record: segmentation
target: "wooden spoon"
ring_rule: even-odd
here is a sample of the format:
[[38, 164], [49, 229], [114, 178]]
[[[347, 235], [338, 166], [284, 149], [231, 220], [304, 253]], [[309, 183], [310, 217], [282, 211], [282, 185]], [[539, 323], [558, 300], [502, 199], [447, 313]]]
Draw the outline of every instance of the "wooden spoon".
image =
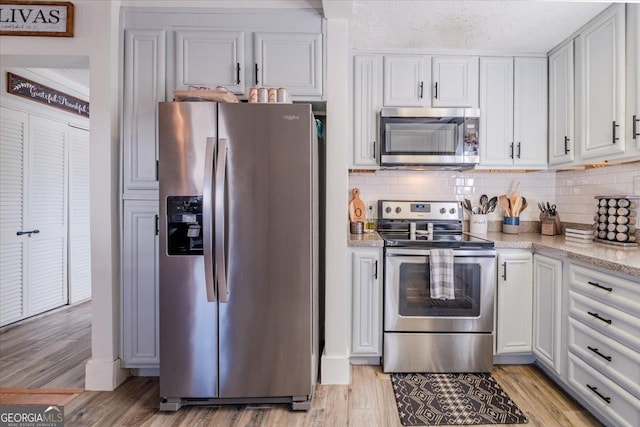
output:
[[498, 204], [500, 208], [505, 214], [507, 216], [512, 216], [510, 215], [509, 204], [509, 200], [506, 195], [500, 195], [498, 199]]
[[522, 203], [522, 198], [520, 197], [515, 197], [515, 202], [513, 203], [512, 210], [512, 215], [515, 217], [519, 217], [521, 211]]

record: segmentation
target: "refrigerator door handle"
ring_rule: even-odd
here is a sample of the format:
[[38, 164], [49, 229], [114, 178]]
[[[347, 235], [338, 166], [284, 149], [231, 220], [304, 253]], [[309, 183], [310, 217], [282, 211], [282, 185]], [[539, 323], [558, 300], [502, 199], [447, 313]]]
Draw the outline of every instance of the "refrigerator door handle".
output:
[[214, 146], [215, 138], [209, 137], [206, 138], [205, 157], [205, 164], [203, 188], [203, 250], [205, 274], [205, 280], [207, 299], [208, 302], [216, 302], [217, 300], [214, 278], [213, 259], [213, 244], [212, 240], [213, 232], [213, 226], [212, 203], [213, 197], [212, 190], [213, 172]]
[[228, 143], [227, 139], [219, 138], [218, 153], [216, 163], [215, 202], [215, 247], [216, 273], [219, 295], [219, 302], [224, 303], [228, 302], [228, 297], [229, 291], [227, 281], [226, 265], [225, 242], [225, 209], [226, 211], [225, 200], [226, 172], [228, 148]]

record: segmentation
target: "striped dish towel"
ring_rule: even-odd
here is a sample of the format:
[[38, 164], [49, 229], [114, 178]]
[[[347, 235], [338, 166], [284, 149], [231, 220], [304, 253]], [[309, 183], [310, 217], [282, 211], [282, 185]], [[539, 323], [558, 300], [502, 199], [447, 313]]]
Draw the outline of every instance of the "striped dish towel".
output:
[[453, 249], [431, 249], [429, 258], [430, 272], [430, 297], [434, 299], [450, 300], [455, 299], [454, 289], [453, 254]]

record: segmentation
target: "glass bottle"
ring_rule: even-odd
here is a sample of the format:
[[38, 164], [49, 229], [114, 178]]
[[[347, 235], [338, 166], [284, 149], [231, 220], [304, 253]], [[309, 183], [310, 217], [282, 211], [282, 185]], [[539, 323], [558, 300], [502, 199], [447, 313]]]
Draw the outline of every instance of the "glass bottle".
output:
[[374, 231], [376, 227], [375, 226], [375, 221], [374, 217], [373, 204], [369, 204], [367, 208], [366, 216], [365, 229], [369, 231]]

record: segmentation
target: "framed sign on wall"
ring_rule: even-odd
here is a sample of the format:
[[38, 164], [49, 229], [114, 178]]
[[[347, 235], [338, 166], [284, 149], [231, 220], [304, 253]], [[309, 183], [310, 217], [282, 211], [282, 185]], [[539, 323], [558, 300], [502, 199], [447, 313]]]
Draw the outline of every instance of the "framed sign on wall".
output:
[[88, 118], [90, 114], [89, 106], [89, 102], [85, 101], [62, 92], [44, 85], [7, 71], [7, 92], [14, 95], [60, 109], [69, 112]]
[[45, 1], [41, 2], [31, 1], [9, 0], [0, 0], [0, 35], [27, 36], [58, 37], [73, 37], [74, 13], [73, 3], [67, 2]]

